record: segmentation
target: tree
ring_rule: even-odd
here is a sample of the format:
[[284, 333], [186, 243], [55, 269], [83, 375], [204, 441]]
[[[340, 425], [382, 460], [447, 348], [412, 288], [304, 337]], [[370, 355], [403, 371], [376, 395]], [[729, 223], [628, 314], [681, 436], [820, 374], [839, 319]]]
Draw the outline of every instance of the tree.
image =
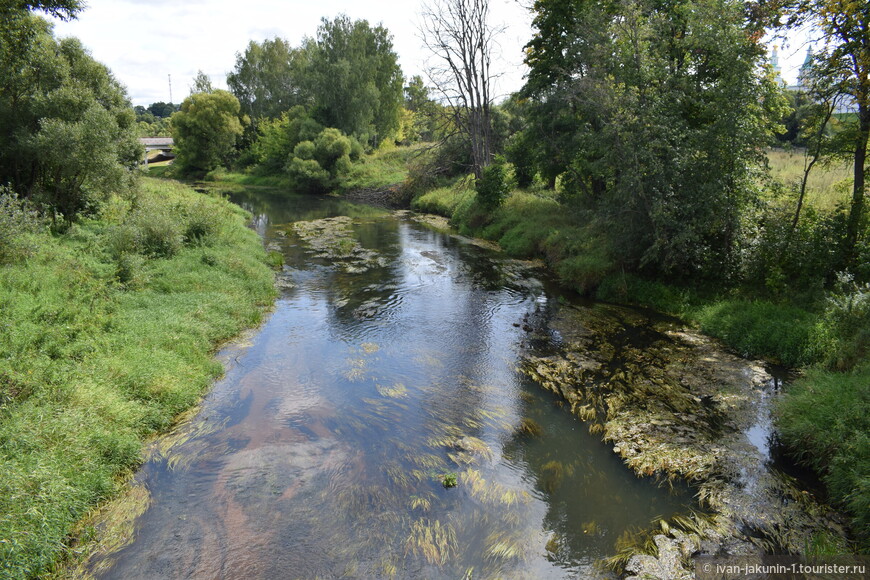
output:
[[202, 70], [198, 70], [197, 74], [194, 78], [193, 84], [191, 88], [191, 93], [210, 93], [214, 91], [214, 89], [210, 79]]
[[439, 62], [428, 71], [430, 77], [452, 110], [454, 121], [468, 141], [472, 155], [472, 171], [477, 178], [483, 177], [483, 168], [489, 164], [493, 156], [492, 145], [491, 108], [492, 104], [491, 85], [493, 78], [491, 66], [494, 37], [502, 30], [489, 23], [489, 0], [433, 0], [432, 4], [424, 4], [423, 13], [424, 21], [422, 31], [425, 45]]
[[[48, 22], [21, 9], [4, 22], [0, 47], [0, 129], [6, 137], [0, 149], [0, 181], [8, 183], [23, 196], [42, 203], [57, 217], [72, 219], [79, 213], [96, 209], [101, 199], [111, 191], [123, 191], [131, 185], [134, 177], [133, 171], [141, 157], [141, 148], [135, 138], [135, 115], [123, 88], [112, 76], [106, 67], [93, 59], [75, 38], [55, 40]], [[73, 14], [76, 3], [37, 3], [41, 8], [61, 14]]]
[[242, 135], [247, 118], [241, 114], [239, 101], [229, 91], [215, 90], [210, 93], [196, 93], [191, 95], [182, 103], [181, 110], [172, 117], [172, 130], [177, 156], [177, 161], [183, 172], [207, 172], [230, 162], [238, 138]]
[[286, 40], [276, 38], [260, 43], [251, 40], [243, 55], [237, 52], [235, 70], [227, 75], [227, 86], [240, 102], [242, 112], [250, 117], [254, 129], [262, 118], [278, 118], [284, 112], [305, 101], [299, 84], [300, 70], [302, 63], [300, 51], [291, 47]]
[[867, 156], [868, 139], [870, 135], [870, 13], [865, 2], [857, 2], [853, 0], [800, 0], [793, 5], [791, 26], [813, 21], [821, 32], [823, 45], [813, 58], [813, 90], [823, 93], [832, 93], [845, 97], [853, 102], [857, 110], [854, 121], [842, 124], [852, 144], [845, 151], [854, 164], [852, 193], [843, 244], [846, 268], [855, 265], [859, 237], [866, 210], [868, 161]]
[[62, 20], [67, 20], [74, 19], [79, 12], [83, 9], [85, 3], [78, 0], [55, 0], [30, 2], [21, 0], [6, 0], [0, 6], [0, 13], [7, 17], [27, 11], [39, 10]]
[[375, 146], [399, 129], [403, 92], [403, 78], [389, 31], [381, 26], [371, 27], [366, 20], [351, 21], [346, 15], [340, 15], [332, 21], [323, 19], [315, 39], [307, 39], [303, 47], [306, 57], [306, 64], [301, 81], [314, 106], [312, 116], [324, 126], [337, 128], [344, 133]]
[[539, 173], [552, 185], [560, 182], [563, 198], [594, 213], [613, 242], [615, 256], [623, 266], [674, 276], [722, 276], [735, 269], [743, 212], [755, 197], [754, 168], [760, 165], [760, 152], [780, 114], [781, 95], [772, 78], [760, 73], [763, 54], [756, 23], [747, 19], [743, 3], [732, 0], [685, 0], [664, 3], [648, 0], [602, 3], [589, 0], [538, 0], [534, 5], [536, 34], [527, 46], [528, 81], [523, 93], [530, 101], [527, 144], [537, 149], [532, 157]]
[[171, 103], [167, 103], [160, 101], [162, 102], [155, 102], [148, 106], [147, 111], [151, 113], [154, 117], [161, 118], [169, 118], [173, 114], [179, 110], [179, 107]]
[[411, 113], [410, 132], [418, 139], [424, 141], [433, 141], [443, 124], [443, 112], [440, 106], [431, 98], [429, 88], [425, 86], [421, 76], [415, 75], [404, 88], [405, 99], [404, 104], [405, 109]]

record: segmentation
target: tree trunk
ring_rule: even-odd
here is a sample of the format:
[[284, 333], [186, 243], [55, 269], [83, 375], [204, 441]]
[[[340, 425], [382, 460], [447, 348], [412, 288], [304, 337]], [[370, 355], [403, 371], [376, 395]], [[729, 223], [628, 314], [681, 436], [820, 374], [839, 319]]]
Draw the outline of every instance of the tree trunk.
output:
[[855, 265], [857, 244], [859, 233], [864, 211], [866, 194], [865, 169], [867, 154], [868, 136], [870, 136], [870, 107], [868, 107], [867, 99], [860, 99], [859, 104], [859, 129], [856, 141], [854, 157], [854, 173], [853, 190], [844, 243], [844, 255], [846, 268], [850, 268]]

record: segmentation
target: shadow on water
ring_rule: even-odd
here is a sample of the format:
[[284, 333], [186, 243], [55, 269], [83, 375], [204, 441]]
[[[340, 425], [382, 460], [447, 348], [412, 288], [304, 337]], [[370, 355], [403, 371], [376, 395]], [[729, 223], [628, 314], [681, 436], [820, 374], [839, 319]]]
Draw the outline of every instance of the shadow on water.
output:
[[[138, 476], [151, 492], [152, 506], [138, 521], [136, 542], [102, 562], [113, 564], [100, 578], [367, 578], [371, 577], [434, 578], [570, 578], [590, 574], [595, 561], [612, 553], [616, 540], [627, 528], [686, 511], [693, 502], [685, 489], [672, 492], [635, 477], [608, 448], [552, 396], [517, 371], [522, 343], [534, 339], [525, 321], [544, 315], [555, 299], [532, 269], [481, 248], [385, 213], [331, 199], [291, 197], [265, 199], [249, 193], [235, 199], [257, 216], [255, 223], [266, 242], [284, 253], [283, 290], [273, 314], [247, 345], [232, 347], [222, 354], [229, 367], [191, 423], [153, 455]], [[346, 268], [341, 259], [318, 253], [288, 223], [344, 215], [354, 217], [349, 234], [362, 252], [373, 251], [379, 257], [364, 268]]]

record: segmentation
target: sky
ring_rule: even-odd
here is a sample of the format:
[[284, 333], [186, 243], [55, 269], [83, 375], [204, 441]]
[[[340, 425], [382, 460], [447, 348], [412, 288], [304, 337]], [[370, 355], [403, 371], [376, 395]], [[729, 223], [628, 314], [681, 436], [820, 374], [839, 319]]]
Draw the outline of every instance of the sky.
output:
[[[392, 33], [394, 48], [405, 76], [424, 75], [428, 56], [422, 45], [419, 30], [421, 0], [146, 0], [87, 0], [87, 8], [71, 22], [55, 21], [55, 32], [59, 37], [76, 36], [88, 48], [94, 58], [108, 66], [119, 81], [126, 86], [132, 104], [145, 106], [158, 101], [180, 103], [189, 93], [198, 70], [206, 72], [215, 88], [226, 88], [226, 75], [234, 69], [237, 53], [243, 53], [249, 42], [281, 37], [298, 47], [305, 36], [315, 36], [322, 17], [332, 19], [343, 13], [354, 19], [365, 19], [373, 26], [381, 23]], [[499, 36], [500, 54], [496, 64], [501, 75], [496, 95], [506, 95], [522, 87], [525, 68], [522, 64], [522, 48], [531, 36], [531, 17], [517, 0], [491, 0], [492, 23], [506, 25], [506, 31]]]
[[[198, 70], [207, 74], [216, 88], [226, 88], [226, 75], [234, 69], [237, 53], [243, 52], [251, 39], [258, 42], [276, 37], [284, 38], [297, 47], [305, 36], [314, 36], [322, 17], [332, 19], [343, 12], [353, 19], [367, 19], [371, 25], [383, 24], [392, 34], [394, 48], [406, 77], [425, 73], [429, 56], [420, 38], [419, 25], [422, 0], [216, 0], [87, 0], [87, 8], [71, 22], [54, 21], [57, 36], [77, 36], [96, 59], [108, 66], [119, 81], [126, 86], [132, 104], [146, 106], [159, 101], [181, 103], [189, 93]], [[531, 15], [523, 6], [524, 0], [491, 0], [492, 24], [506, 26], [499, 38], [499, 51], [493, 67], [500, 75], [494, 95], [502, 97], [521, 88], [526, 71], [522, 61], [522, 48], [531, 37]], [[786, 41], [771, 39], [769, 43], [778, 45], [782, 75], [789, 84], [793, 83], [806, 54], [806, 42], [798, 35]]]

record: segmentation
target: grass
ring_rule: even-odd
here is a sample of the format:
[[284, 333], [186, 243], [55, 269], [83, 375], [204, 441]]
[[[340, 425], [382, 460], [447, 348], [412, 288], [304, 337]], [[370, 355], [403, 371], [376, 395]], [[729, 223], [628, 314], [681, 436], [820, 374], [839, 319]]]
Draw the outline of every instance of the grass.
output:
[[[821, 211], [832, 211], [840, 204], [844, 204], [849, 201], [851, 194], [851, 181], [853, 177], [852, 163], [837, 163], [827, 166], [816, 165], [811, 172], [808, 181], [806, 202], [809, 206]], [[797, 149], [789, 151], [778, 149], [772, 149], [767, 152], [768, 162], [772, 176], [785, 185], [798, 187], [803, 177], [804, 163], [804, 151]]]
[[861, 554], [870, 552], [870, 364], [866, 363], [850, 372], [837, 373], [819, 369], [812, 370], [792, 386], [787, 397], [782, 400], [778, 408], [778, 424], [781, 436], [790, 443], [803, 463], [812, 467], [821, 475], [833, 500], [851, 514], [853, 528], [859, 538]]
[[345, 192], [363, 189], [384, 189], [404, 182], [407, 177], [409, 162], [423, 150], [424, 145], [407, 147], [386, 146], [364, 156], [357, 162], [352, 165], [350, 171], [347, 175], [340, 178], [339, 191]]
[[[172, 424], [175, 416], [196, 403], [223, 368], [212, 358], [216, 348], [244, 328], [256, 325], [273, 296], [272, 278], [259, 237], [245, 226], [245, 212], [220, 199], [203, 196], [179, 184], [145, 179], [135, 203], [115, 198], [107, 204], [100, 218], [75, 224], [63, 235], [40, 234], [36, 251], [29, 259], [0, 266], [0, 578], [28, 578], [46, 573], [67, 551], [65, 543], [75, 523], [102, 501], [118, 493], [122, 476], [138, 464], [143, 438]], [[163, 255], [140, 243], [145, 227], [136, 208], [144, 208], [165, 222], [169, 249]]]
[[[348, 174], [339, 176], [336, 192], [341, 193], [366, 189], [386, 189], [402, 183], [408, 175], [408, 167], [411, 160], [425, 149], [424, 145], [406, 147], [383, 147], [363, 156], [352, 165]], [[208, 173], [205, 177], [206, 181], [247, 186], [291, 190], [297, 186], [287, 174], [263, 175], [255, 170], [242, 173], [218, 169]]]
[[509, 255], [519, 258], [544, 258], [565, 284], [584, 292], [592, 291], [614, 268], [605, 238], [596, 229], [596, 224], [591, 223], [560, 205], [552, 191], [513, 190], [499, 207], [491, 211], [484, 209], [477, 203], [471, 179], [459, 179], [450, 185], [431, 190], [412, 200], [412, 209], [450, 217], [452, 223], [463, 234], [478, 236], [497, 242]]

